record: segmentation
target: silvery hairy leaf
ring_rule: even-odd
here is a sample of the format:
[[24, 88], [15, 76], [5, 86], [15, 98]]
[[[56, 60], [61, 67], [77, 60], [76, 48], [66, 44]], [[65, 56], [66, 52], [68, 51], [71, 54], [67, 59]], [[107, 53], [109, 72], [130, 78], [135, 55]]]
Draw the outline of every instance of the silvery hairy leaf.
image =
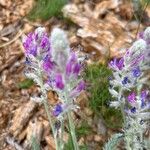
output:
[[118, 97], [119, 93], [118, 95], [118, 92], [113, 89], [109, 89], [109, 91], [112, 95], [114, 97]]

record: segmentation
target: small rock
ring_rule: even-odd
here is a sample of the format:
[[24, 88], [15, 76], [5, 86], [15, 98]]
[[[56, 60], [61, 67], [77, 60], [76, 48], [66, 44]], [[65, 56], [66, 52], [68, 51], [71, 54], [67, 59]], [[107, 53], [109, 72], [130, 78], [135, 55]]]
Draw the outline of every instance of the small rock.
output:
[[98, 135], [95, 135], [94, 137], [94, 141], [98, 142], [102, 141], [102, 137]]
[[85, 141], [83, 137], [81, 137], [78, 142], [79, 145], [84, 145], [84, 141]]

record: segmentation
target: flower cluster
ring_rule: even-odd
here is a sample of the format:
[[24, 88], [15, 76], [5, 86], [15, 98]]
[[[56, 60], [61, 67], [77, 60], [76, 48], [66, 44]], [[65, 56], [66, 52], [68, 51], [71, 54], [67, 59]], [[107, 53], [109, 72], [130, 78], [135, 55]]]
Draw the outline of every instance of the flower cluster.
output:
[[[142, 136], [147, 126], [147, 125], [146, 121], [150, 119], [150, 112], [149, 114], [150, 106], [149, 94], [148, 89], [149, 87], [146, 86], [147, 78], [144, 77], [145, 73], [144, 71], [149, 69], [150, 61], [150, 27], [148, 27], [139, 37], [139, 39], [133, 43], [131, 47], [127, 49], [125, 54], [122, 58], [116, 59], [116, 58], [109, 63], [109, 67], [113, 70], [113, 78], [110, 79], [110, 86], [109, 90], [112, 95], [116, 100], [111, 102], [109, 106], [116, 107], [120, 107], [123, 115], [124, 117], [125, 134], [126, 144], [128, 145], [127, 149], [132, 144], [130, 143], [137, 143], [131, 148], [136, 149], [141, 148], [143, 143], [143, 139]], [[126, 130], [126, 129], [129, 124], [130, 128], [131, 129]], [[132, 140], [130, 138], [126, 138], [130, 135], [131, 138], [131, 136], [132, 134]], [[142, 124], [141, 126], [141, 122], [143, 122]], [[133, 141], [134, 138], [134, 142]]]
[[[55, 116], [59, 116], [72, 109], [78, 108], [74, 105], [74, 101], [81, 91], [85, 89], [85, 84], [83, 80], [80, 77], [82, 69], [82, 62], [80, 58], [78, 58], [78, 52], [74, 52], [70, 50], [69, 44], [66, 33], [62, 30], [58, 28], [55, 28], [52, 32], [50, 37], [49, 38], [44, 28], [39, 27], [33, 33], [29, 33], [28, 35], [23, 38], [23, 45], [25, 49], [26, 61], [28, 69], [26, 73], [26, 74], [29, 78], [33, 78], [40, 87], [41, 83], [42, 82], [44, 82], [44, 88], [47, 90], [52, 89], [50, 90], [56, 91], [61, 102], [55, 106], [52, 114]], [[42, 76], [42, 81], [36, 80], [40, 76]]]

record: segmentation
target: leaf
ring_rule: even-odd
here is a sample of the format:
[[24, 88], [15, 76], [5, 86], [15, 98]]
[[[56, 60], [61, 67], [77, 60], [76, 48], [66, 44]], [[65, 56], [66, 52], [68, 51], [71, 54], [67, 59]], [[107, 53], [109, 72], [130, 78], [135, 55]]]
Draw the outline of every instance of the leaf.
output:
[[118, 97], [118, 92], [117, 92], [113, 89], [109, 89], [109, 91], [112, 95], [114, 97]]
[[105, 145], [103, 149], [104, 150], [117, 150], [117, 145], [118, 143], [121, 139], [123, 135], [120, 133], [116, 134], [114, 134]]

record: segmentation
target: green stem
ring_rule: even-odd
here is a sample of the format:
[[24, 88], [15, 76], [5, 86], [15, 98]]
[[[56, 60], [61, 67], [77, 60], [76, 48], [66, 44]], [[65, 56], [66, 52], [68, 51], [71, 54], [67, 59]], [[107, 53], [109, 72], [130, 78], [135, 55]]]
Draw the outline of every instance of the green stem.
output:
[[60, 142], [60, 146], [61, 150], [63, 150], [64, 146], [63, 136], [64, 134], [64, 121], [62, 119], [61, 124], [61, 129]]
[[67, 114], [69, 122], [69, 126], [71, 134], [72, 142], [73, 142], [74, 150], [79, 150], [79, 149], [76, 136], [75, 132], [75, 128], [72, 117], [69, 111]]

